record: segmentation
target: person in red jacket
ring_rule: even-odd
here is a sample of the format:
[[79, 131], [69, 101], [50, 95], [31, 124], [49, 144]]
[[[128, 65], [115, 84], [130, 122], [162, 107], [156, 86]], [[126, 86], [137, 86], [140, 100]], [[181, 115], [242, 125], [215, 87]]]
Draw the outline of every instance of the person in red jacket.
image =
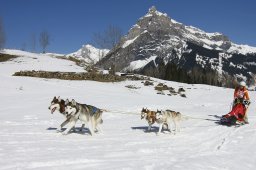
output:
[[250, 100], [249, 96], [248, 91], [246, 88], [246, 84], [243, 80], [242, 83], [241, 81], [239, 85], [236, 89], [235, 87], [234, 95], [234, 99], [238, 98], [248, 100]]
[[[235, 106], [236, 103], [239, 102], [246, 100], [248, 101], [250, 100], [248, 90], [246, 88], [246, 84], [243, 80], [242, 82], [240, 82], [238, 87], [236, 89], [235, 87], [234, 96], [234, 102], [233, 106]], [[243, 120], [244, 118], [244, 123], [248, 123], [247, 110], [246, 106], [245, 108], [245, 114]]]

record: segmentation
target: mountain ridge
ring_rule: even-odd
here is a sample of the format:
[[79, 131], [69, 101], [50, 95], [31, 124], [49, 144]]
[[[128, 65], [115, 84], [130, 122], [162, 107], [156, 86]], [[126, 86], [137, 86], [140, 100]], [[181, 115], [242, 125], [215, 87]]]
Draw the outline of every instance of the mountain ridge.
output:
[[75, 52], [68, 54], [66, 54], [66, 56], [70, 56], [83, 61], [89, 65], [93, 65], [103, 58], [109, 51], [108, 49], [99, 49], [89, 44], [85, 44], [79, 49]]
[[[201, 69], [211, 70], [216, 71], [222, 79], [225, 74], [236, 78], [248, 80], [253, 77], [252, 73], [256, 73], [256, 67], [253, 66], [256, 61], [256, 47], [252, 47], [247, 45], [239, 45], [234, 43], [225, 35], [217, 32], [213, 33], [208, 33], [198, 28], [191, 26], [187, 26], [170, 18], [167, 14], [157, 11], [154, 6], [148, 10], [147, 14], [140, 18], [137, 22], [121, 40], [119, 44], [108, 53], [97, 65], [107, 68], [114, 64], [117, 71], [132, 72], [144, 72], [150, 62], [151, 63], [153, 71], [159, 71], [158, 62], [160, 59], [165, 65], [169, 63], [175, 63], [180, 68], [184, 68], [189, 73], [194, 67], [198, 67]], [[160, 78], [165, 76], [155, 76]], [[169, 70], [165, 70], [166, 73]], [[150, 76], [154, 76], [151, 73]]]

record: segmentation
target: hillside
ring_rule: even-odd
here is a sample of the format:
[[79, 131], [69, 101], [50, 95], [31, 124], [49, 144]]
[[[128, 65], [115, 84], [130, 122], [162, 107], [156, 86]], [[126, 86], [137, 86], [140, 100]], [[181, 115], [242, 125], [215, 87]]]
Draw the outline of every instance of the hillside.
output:
[[69, 60], [63, 59], [63, 55], [59, 54], [44, 54], [32, 53], [24, 51], [17, 50], [11, 49], [6, 49], [2, 51], [1, 52], [1, 53], [16, 56], [18, 57], [16, 58], [6, 62], [0, 62], [1, 66], [3, 72], [1, 73], [11, 75], [18, 71], [27, 70], [32, 70], [57, 71], [67, 71], [84, 72], [84, 68], [77, 66], [75, 62]]
[[[0, 92], [1, 96], [0, 109], [0, 169], [6, 170], [17, 169], [102, 169], [110, 170], [117, 169], [175, 169], [213, 170], [217, 169], [234, 170], [250, 170], [256, 168], [255, 162], [256, 154], [255, 144], [256, 140], [255, 126], [256, 118], [254, 113], [256, 92], [249, 92], [252, 103], [248, 112], [250, 124], [238, 128], [222, 126], [215, 123], [217, 119], [213, 115], [221, 115], [229, 112], [234, 90], [206, 85], [192, 85], [156, 79], [152, 82], [156, 85], [161, 82], [177, 90], [181, 87], [185, 89], [186, 98], [175, 95], [170, 96], [157, 94], [153, 86], [145, 86], [139, 81], [126, 81], [115, 83], [101, 83], [93, 81], [75, 81], [51, 79], [44, 79], [25, 77], [15, 77], [11, 75], [15, 72], [22, 70], [74, 71], [81, 72], [84, 70], [73, 62], [43, 54], [36, 54], [12, 50], [5, 53], [18, 55], [18, 57], [6, 62], [0, 62]], [[93, 105], [109, 111], [103, 113], [103, 123], [102, 127], [103, 133], [90, 136], [86, 127], [82, 132], [72, 132], [65, 136], [56, 132], [56, 128], [64, 121], [64, 117], [58, 113], [51, 114], [47, 107], [54, 96], [60, 96], [65, 99], [74, 99], [79, 102]], [[189, 118], [181, 122], [181, 132], [175, 134], [167, 131], [157, 136], [158, 125], [154, 125], [152, 132], [145, 132], [147, 125], [146, 121], [140, 119], [140, 112], [143, 107], [154, 109], [171, 109], [180, 112]], [[139, 88], [133, 89], [126, 88], [129, 84]], [[78, 122], [76, 127], [80, 126], [82, 122]]]

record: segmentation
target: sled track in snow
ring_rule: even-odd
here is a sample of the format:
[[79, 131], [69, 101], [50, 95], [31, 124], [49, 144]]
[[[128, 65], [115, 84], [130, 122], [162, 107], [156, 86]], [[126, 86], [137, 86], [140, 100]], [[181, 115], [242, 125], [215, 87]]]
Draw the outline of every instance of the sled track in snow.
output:
[[242, 127], [238, 127], [234, 126], [235, 127], [229, 127], [232, 128], [228, 134], [223, 138], [222, 139], [219, 145], [217, 145], [216, 149], [217, 151], [221, 150], [221, 147], [222, 149], [224, 145], [229, 142], [232, 138], [231, 137], [236, 133], [242, 129]]

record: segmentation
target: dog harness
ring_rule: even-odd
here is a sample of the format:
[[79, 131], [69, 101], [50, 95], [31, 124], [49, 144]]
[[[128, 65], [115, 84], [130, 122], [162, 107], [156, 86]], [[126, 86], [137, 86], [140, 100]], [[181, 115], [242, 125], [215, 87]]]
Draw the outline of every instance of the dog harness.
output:
[[60, 108], [60, 113], [64, 114], [63, 113], [65, 114], [65, 102], [62, 98], [61, 102], [59, 102]]
[[100, 109], [94, 106], [89, 105], [85, 104], [82, 105], [86, 108], [87, 108], [91, 116], [92, 116], [100, 110]]
[[149, 115], [147, 115], [146, 119], [153, 122], [151, 123], [154, 124], [156, 120], [156, 119], [155, 115], [151, 114], [151, 111]]

